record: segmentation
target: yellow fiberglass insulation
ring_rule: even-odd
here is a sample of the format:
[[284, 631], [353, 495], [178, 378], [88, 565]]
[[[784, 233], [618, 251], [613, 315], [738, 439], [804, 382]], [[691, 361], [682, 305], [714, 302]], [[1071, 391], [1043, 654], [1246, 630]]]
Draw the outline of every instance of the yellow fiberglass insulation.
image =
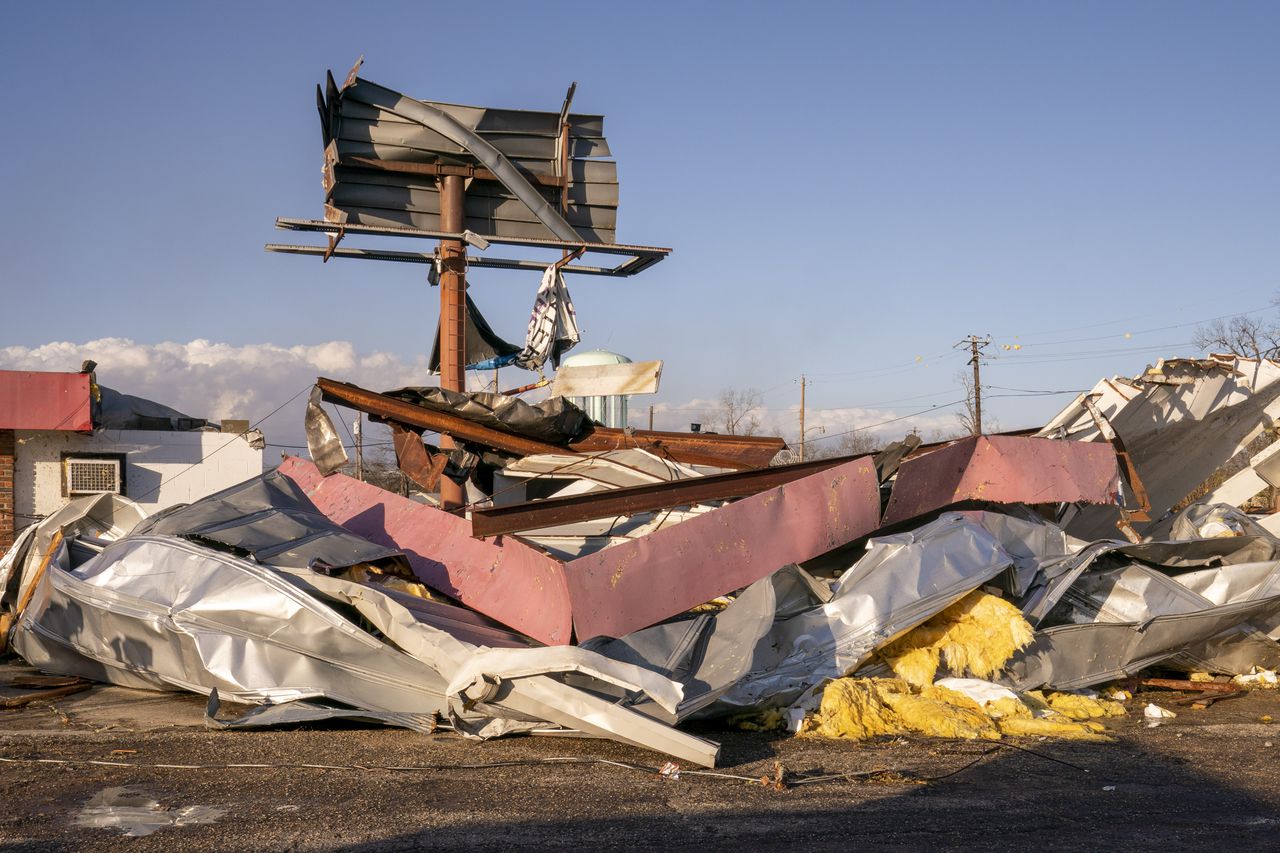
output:
[[933, 737], [972, 739], [999, 739], [999, 733], [993, 722], [976, 703], [964, 696], [944, 688], [929, 687], [917, 694], [904, 680], [875, 678], [857, 679], [844, 678], [830, 682], [824, 690], [820, 710], [801, 731], [831, 738], [864, 739], [884, 735], [915, 733]]
[[863, 679], [840, 678], [828, 683], [823, 693], [819, 710], [813, 719], [813, 724], [801, 730], [830, 738], [865, 739], [882, 735], [898, 734], [903, 730], [896, 714], [881, 698], [883, 692], [908, 690], [906, 683], [896, 679], [867, 678]]
[[1069, 693], [1050, 693], [1045, 698], [1046, 703], [1051, 710], [1072, 720], [1081, 721], [1110, 716], [1125, 716], [1126, 712], [1124, 706], [1119, 702]]
[[745, 731], [763, 731], [785, 730], [787, 726], [787, 718], [785, 713], [782, 709], [770, 708], [759, 712], [748, 712], [730, 717], [728, 721], [730, 725]]
[[[800, 733], [832, 738], [861, 740], [884, 735], [917, 734], [938, 738], [999, 740], [1003, 735], [1048, 737], [1103, 742], [1109, 741], [1102, 724], [1090, 721], [1077, 722], [1058, 712], [1036, 718], [1031, 708], [1015, 697], [1003, 697], [981, 705], [959, 692], [935, 684], [918, 689], [901, 679], [875, 678], [843, 678], [829, 682], [824, 689], [819, 711], [802, 722]], [[1116, 712], [1108, 706], [1117, 705], [1122, 715], [1124, 707], [1107, 701], [1100, 704], [1109, 716]]]
[[998, 596], [976, 590], [886, 646], [881, 654], [895, 674], [909, 683], [921, 687], [931, 684], [942, 662], [954, 675], [968, 673], [977, 678], [990, 679], [1000, 672], [1014, 653], [1032, 642], [1033, 630], [1016, 607]]
[[998, 721], [999, 730], [1003, 735], [1046, 737], [1097, 742], [1110, 742], [1110, 738], [1105, 734], [1105, 728], [1098, 722], [1078, 722], [1057, 718], [1037, 718], [1030, 716], [1004, 717]]
[[941, 687], [930, 686], [923, 689], [919, 695], [904, 693], [886, 694], [883, 698], [897, 715], [903, 728], [909, 731], [931, 737], [972, 740], [977, 739], [997, 740], [1001, 737], [994, 722], [977, 703], [963, 695]]

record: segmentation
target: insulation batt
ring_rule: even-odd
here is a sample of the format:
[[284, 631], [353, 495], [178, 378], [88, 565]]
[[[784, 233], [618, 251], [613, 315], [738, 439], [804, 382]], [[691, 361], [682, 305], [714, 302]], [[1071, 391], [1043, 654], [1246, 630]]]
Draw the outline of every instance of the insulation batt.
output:
[[[959, 692], [936, 684], [917, 689], [901, 678], [843, 678], [830, 681], [824, 689], [819, 711], [803, 721], [798, 733], [831, 738], [863, 740], [886, 735], [917, 734], [936, 738], [1000, 740], [1003, 736], [1033, 736], [1109, 743], [1103, 725], [1091, 719], [1074, 720], [1050, 707], [1051, 698], [1035, 697], [1031, 699], [1044, 716], [1037, 716], [1031, 707], [1015, 696], [1001, 696], [982, 704]], [[1097, 712], [1097, 716], [1112, 715], [1117, 707], [1123, 715], [1123, 705], [1066, 694], [1056, 694], [1086, 701], [1080, 704], [1066, 702], [1063, 706], [1079, 714]]]
[[1126, 713], [1124, 706], [1118, 702], [1070, 693], [1051, 693], [1044, 699], [1051, 710], [1073, 720], [1081, 721], [1105, 717], [1123, 717]]
[[978, 678], [989, 679], [999, 674], [1014, 653], [1032, 642], [1033, 630], [1017, 607], [997, 596], [976, 590], [886, 646], [881, 653], [895, 675], [913, 685], [920, 687], [932, 684], [942, 663], [954, 674], [969, 673]]

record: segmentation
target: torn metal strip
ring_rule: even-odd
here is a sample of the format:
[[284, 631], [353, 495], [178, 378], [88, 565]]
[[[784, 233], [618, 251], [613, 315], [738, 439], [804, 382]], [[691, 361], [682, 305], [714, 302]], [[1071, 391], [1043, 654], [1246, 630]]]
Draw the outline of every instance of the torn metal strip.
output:
[[869, 456], [829, 468], [697, 516], [682, 523], [571, 561], [566, 567], [566, 580], [573, 603], [573, 620], [579, 639], [601, 635], [618, 637], [660, 621], [734, 589], [743, 588], [787, 564], [802, 562], [870, 533], [878, 525], [879, 489], [875, 469]]
[[967, 500], [1030, 504], [1083, 502], [1113, 505], [1119, 501], [1120, 477], [1115, 452], [1109, 445], [1059, 442], [1041, 438], [995, 435], [968, 437], [948, 446], [902, 461], [884, 517], [884, 524], [892, 524], [927, 514], [947, 506]]

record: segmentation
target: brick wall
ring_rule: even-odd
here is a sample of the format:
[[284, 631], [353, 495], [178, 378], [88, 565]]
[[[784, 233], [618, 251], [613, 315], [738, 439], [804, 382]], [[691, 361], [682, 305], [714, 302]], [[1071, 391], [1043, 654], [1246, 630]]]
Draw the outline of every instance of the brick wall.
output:
[[15, 527], [14, 474], [15, 452], [15, 432], [11, 430], [0, 430], [0, 551], [6, 550], [13, 544]]

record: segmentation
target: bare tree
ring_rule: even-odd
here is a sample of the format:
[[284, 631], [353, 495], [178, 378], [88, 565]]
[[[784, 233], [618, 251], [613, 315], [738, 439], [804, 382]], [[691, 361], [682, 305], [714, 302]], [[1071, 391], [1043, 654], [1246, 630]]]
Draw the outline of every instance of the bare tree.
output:
[[718, 409], [712, 413], [711, 422], [715, 424], [721, 433], [732, 435], [754, 435], [758, 433], [761, 425], [758, 411], [764, 399], [760, 391], [754, 388], [741, 390], [734, 388], [726, 388], [720, 392]]
[[806, 459], [810, 460], [844, 456], [863, 455], [876, 452], [882, 443], [871, 434], [860, 430], [853, 430], [838, 435], [834, 435], [829, 439], [817, 439], [806, 443]]
[[968, 435], [977, 435], [977, 404], [972, 373], [967, 370], [959, 370], [956, 374], [956, 379], [964, 393], [963, 409], [956, 416], [962, 429]]
[[920, 438], [926, 444], [937, 444], [965, 438], [971, 435], [972, 433], [964, 429], [949, 430], [941, 428], [934, 428]]
[[[1226, 353], [1257, 359], [1274, 358], [1280, 355], [1280, 324], [1275, 319], [1262, 316], [1240, 315], [1235, 317], [1214, 320], [1197, 328], [1193, 343], [1202, 350]], [[1280, 297], [1272, 301], [1272, 306], [1280, 306]]]
[[[972, 372], [968, 370], [959, 370], [956, 374], [956, 380], [964, 393], [963, 409], [955, 415], [962, 431], [961, 436], [946, 436], [935, 440], [947, 440], [951, 438], [977, 434], [977, 407]], [[1001, 426], [989, 410], [983, 412], [983, 431], [989, 434], [999, 432]], [[944, 435], [944, 430], [935, 430], [936, 435]]]

